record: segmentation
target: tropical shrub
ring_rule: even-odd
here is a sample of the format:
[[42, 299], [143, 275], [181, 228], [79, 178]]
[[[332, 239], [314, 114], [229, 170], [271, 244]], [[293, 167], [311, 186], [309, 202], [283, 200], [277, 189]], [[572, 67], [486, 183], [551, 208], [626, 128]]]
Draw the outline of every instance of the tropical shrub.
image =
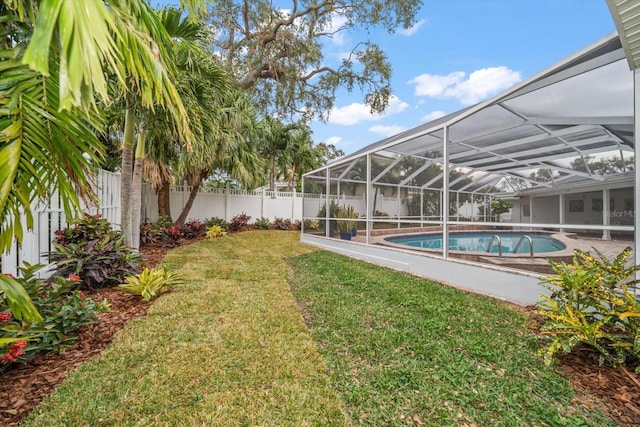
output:
[[215, 226], [212, 226], [207, 230], [206, 237], [210, 239], [212, 238], [223, 237], [227, 235], [227, 232], [222, 229], [223, 228], [217, 225], [213, 225]]
[[158, 218], [153, 224], [153, 228], [154, 228], [159, 231], [162, 231], [173, 226], [173, 223], [170, 216], [166, 215]]
[[154, 223], [143, 223], [140, 227], [140, 245], [147, 245], [155, 243], [158, 241], [162, 233], [162, 232], [156, 229]]
[[50, 260], [55, 266], [54, 276], [68, 277], [76, 274], [79, 278], [78, 287], [97, 288], [114, 286], [123, 282], [124, 278], [136, 273], [136, 265], [140, 258], [139, 254], [133, 249], [124, 245], [122, 236], [118, 236], [115, 240], [110, 234], [102, 238], [63, 245], [54, 241], [55, 250], [49, 253]]
[[283, 218], [275, 217], [272, 227], [275, 230], [290, 230], [292, 225], [291, 220], [287, 218]]
[[310, 220], [308, 219], [304, 221], [305, 230], [318, 230], [320, 227], [320, 222], [316, 220]]
[[541, 327], [541, 335], [545, 344], [540, 353], [548, 365], [556, 354], [566, 354], [579, 345], [588, 347], [598, 355], [600, 363], [615, 366], [634, 363], [640, 361], [640, 304], [635, 293], [638, 281], [634, 279], [636, 271], [640, 271], [640, 266], [627, 266], [627, 260], [632, 251], [630, 247], [623, 250], [612, 262], [596, 250], [599, 260], [580, 250], [575, 250], [572, 264], [550, 262], [556, 274], [545, 278], [542, 284], [553, 292], [550, 296], [541, 295], [544, 300], [539, 303], [540, 309], [536, 311], [546, 320]]
[[194, 239], [203, 236], [206, 232], [206, 228], [205, 224], [201, 220], [194, 219], [185, 223], [180, 229], [181, 234], [183, 238], [188, 239]]
[[204, 220], [204, 223], [207, 230], [211, 227], [216, 225], [220, 227], [223, 231], [227, 231], [228, 229], [229, 223], [225, 220], [222, 218], [216, 217], [212, 217]]
[[182, 235], [181, 231], [181, 227], [177, 225], [173, 225], [162, 229], [162, 233], [161, 238], [162, 246], [167, 247], [174, 247], [178, 245]]
[[105, 219], [101, 218], [101, 214], [91, 215], [84, 213], [82, 218], [78, 219], [73, 222], [74, 226], [64, 229], [55, 231], [55, 240], [60, 244], [65, 246], [70, 244], [97, 239], [101, 239], [108, 236], [112, 239], [115, 239], [119, 236], [120, 232], [113, 230], [110, 223]]
[[128, 276], [124, 284], [119, 285], [119, 288], [129, 293], [136, 295], [140, 295], [144, 301], [149, 301], [159, 295], [167, 291], [174, 286], [182, 283], [182, 281], [175, 272], [170, 272], [164, 267], [151, 269], [145, 268], [138, 276]]
[[228, 231], [232, 232], [236, 232], [245, 231], [251, 228], [249, 224], [250, 216], [246, 215], [246, 213], [242, 213], [233, 217], [228, 226]]
[[261, 217], [255, 221], [253, 225], [255, 229], [266, 230], [270, 229], [271, 225], [271, 221], [267, 218]]
[[49, 351], [59, 351], [68, 346], [78, 337], [73, 332], [84, 324], [97, 321], [96, 312], [109, 310], [106, 302], [98, 303], [77, 289], [79, 277], [74, 275], [67, 278], [55, 277], [49, 281], [38, 278], [36, 274], [44, 265], [27, 265], [20, 269], [22, 278], [15, 278], [29, 295], [35, 306], [42, 316], [42, 320], [31, 324], [20, 321], [13, 317], [5, 296], [0, 296], [0, 370], [6, 369], [11, 363], [20, 362], [24, 363], [28, 358], [38, 353]]
[[291, 230], [297, 230], [297, 231], [301, 230], [302, 223], [300, 220], [296, 220], [291, 223], [290, 231]]

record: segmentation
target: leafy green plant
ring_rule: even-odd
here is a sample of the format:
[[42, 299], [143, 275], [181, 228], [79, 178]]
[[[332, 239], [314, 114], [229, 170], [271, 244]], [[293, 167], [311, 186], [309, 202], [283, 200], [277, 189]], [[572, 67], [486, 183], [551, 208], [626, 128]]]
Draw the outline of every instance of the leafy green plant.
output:
[[169, 228], [174, 224], [171, 220], [170, 216], [165, 215], [158, 218], [153, 224], [153, 228], [160, 231]]
[[601, 364], [608, 364], [614, 366], [640, 361], [640, 303], [635, 294], [638, 281], [634, 279], [635, 273], [640, 270], [640, 266], [627, 266], [627, 260], [632, 251], [630, 247], [623, 250], [612, 262], [596, 249], [599, 259], [579, 250], [575, 250], [572, 264], [550, 262], [556, 274], [545, 278], [541, 283], [553, 292], [550, 296], [542, 295], [543, 301], [539, 303], [540, 308], [537, 312], [546, 319], [541, 328], [541, 334], [546, 346], [539, 351], [546, 363], [550, 364], [555, 354], [567, 354], [580, 344], [586, 346], [597, 353]]
[[183, 283], [177, 273], [168, 271], [165, 267], [151, 269], [145, 268], [138, 276], [130, 276], [126, 278], [126, 282], [118, 286], [122, 290], [135, 295], [140, 295], [144, 301], [148, 301], [167, 291], [172, 287]]
[[215, 226], [212, 226], [207, 230], [206, 237], [210, 239], [212, 238], [223, 237], [227, 235], [227, 232], [222, 229], [223, 228], [218, 225], [213, 225]]
[[49, 281], [37, 277], [37, 272], [43, 268], [42, 264], [32, 265], [26, 264], [20, 271], [22, 277], [15, 279], [25, 290], [42, 316], [42, 321], [27, 323], [12, 316], [5, 297], [0, 297], [0, 354], [2, 358], [0, 370], [6, 368], [10, 363], [27, 361], [33, 355], [48, 351], [59, 351], [63, 348], [68, 347], [77, 337], [73, 332], [83, 325], [97, 320], [96, 312], [109, 310], [106, 302], [98, 303], [77, 289], [79, 277], [74, 274], [67, 278], [55, 277]]
[[357, 219], [359, 215], [351, 205], [343, 207], [339, 208], [337, 215], [338, 218], [344, 218], [350, 220], [342, 220], [337, 222], [337, 227], [338, 231], [345, 233], [350, 232], [357, 228], [357, 221], [352, 219]]
[[217, 217], [212, 217], [204, 220], [204, 222], [206, 229], [208, 229], [213, 226], [215, 225], [219, 226], [222, 230], [227, 231], [228, 229], [229, 224], [228, 223], [225, 219]]
[[113, 230], [110, 223], [105, 219], [101, 218], [101, 214], [91, 215], [84, 213], [81, 219], [77, 219], [73, 222], [73, 226], [66, 229], [58, 230], [55, 234], [57, 242], [63, 245], [67, 245], [80, 242], [103, 238], [109, 236], [113, 239], [117, 238], [120, 232]]
[[131, 248], [124, 245], [122, 235], [115, 239], [110, 234], [102, 238], [65, 245], [54, 242], [55, 250], [49, 253], [50, 261], [54, 263], [56, 276], [68, 277], [73, 274], [78, 275], [80, 280], [79, 285], [91, 288], [109, 287], [122, 283], [125, 277], [135, 274], [137, 261], [141, 260], [139, 254]]
[[270, 229], [271, 225], [271, 221], [267, 218], [261, 217], [255, 221], [253, 225], [255, 229], [266, 230]]
[[306, 230], [318, 230], [320, 227], [320, 222], [316, 220], [310, 220], [306, 219], [304, 223], [304, 226]]
[[250, 228], [249, 221], [252, 218], [245, 213], [241, 213], [233, 217], [228, 226], [228, 231], [233, 232], [247, 231]]

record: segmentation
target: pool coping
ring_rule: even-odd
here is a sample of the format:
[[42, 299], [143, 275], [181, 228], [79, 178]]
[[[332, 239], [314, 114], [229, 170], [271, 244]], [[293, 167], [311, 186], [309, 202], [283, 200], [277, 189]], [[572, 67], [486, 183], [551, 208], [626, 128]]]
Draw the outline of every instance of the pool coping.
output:
[[[551, 252], [534, 252], [534, 259], [556, 260], [560, 261], [565, 260], [569, 257], [573, 257], [575, 248], [579, 247], [576, 233], [556, 232], [550, 232], [542, 231], [530, 231], [529, 233], [538, 235], [543, 234], [555, 239], [565, 245], [565, 249]], [[431, 230], [415, 232], [386, 234], [371, 237], [374, 243], [399, 249], [407, 249], [434, 255], [442, 255], [442, 249], [434, 249], [422, 248], [390, 242], [385, 239], [389, 237], [408, 236], [413, 236], [429, 234], [442, 234], [442, 231], [436, 231]], [[531, 259], [529, 253], [503, 253], [502, 256], [492, 252], [464, 251], [449, 250], [450, 255], [464, 259], [479, 262], [481, 257], [501, 258], [514, 260]], [[481, 232], [487, 234], [494, 232], [497, 234], [510, 233], [527, 234], [527, 231], [517, 230], [508, 230], [467, 229], [463, 230], [456, 230], [450, 231], [450, 234], [458, 233]]]

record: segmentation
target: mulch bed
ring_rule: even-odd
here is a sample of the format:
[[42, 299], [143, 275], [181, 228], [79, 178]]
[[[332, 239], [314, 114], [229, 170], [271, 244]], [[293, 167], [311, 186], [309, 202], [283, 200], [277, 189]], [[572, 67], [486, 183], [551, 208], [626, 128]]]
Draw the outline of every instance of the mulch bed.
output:
[[[106, 313], [100, 313], [99, 322], [82, 326], [78, 333], [78, 339], [62, 354], [50, 353], [37, 356], [27, 365], [16, 365], [0, 375], [0, 425], [9, 427], [19, 425], [20, 421], [64, 380], [68, 372], [101, 353], [128, 321], [146, 314], [151, 303], [145, 303], [138, 297], [126, 294], [116, 289], [102, 289], [89, 294], [96, 300], [108, 299], [113, 311]], [[630, 369], [602, 367], [584, 351], [577, 351], [560, 359], [558, 371], [572, 383], [575, 391], [574, 402], [589, 407], [595, 407], [624, 427], [640, 424], [640, 378]], [[163, 258], [168, 248], [153, 246], [146, 246], [141, 249], [144, 259], [142, 266], [153, 267]], [[531, 326], [535, 329], [535, 320]]]

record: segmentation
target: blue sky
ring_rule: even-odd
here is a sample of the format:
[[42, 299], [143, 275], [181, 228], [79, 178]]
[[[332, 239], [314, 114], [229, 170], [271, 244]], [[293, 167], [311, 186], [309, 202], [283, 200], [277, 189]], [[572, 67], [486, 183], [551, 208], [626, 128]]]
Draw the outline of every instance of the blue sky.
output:
[[[418, 22], [410, 31], [400, 31], [390, 35], [383, 31], [368, 36], [386, 51], [393, 68], [392, 89], [394, 96], [386, 114], [372, 116], [363, 102], [363, 95], [358, 92], [350, 93], [340, 91], [328, 123], [313, 122], [314, 141], [331, 143], [349, 154], [371, 143], [486, 99], [541, 71], [614, 31], [615, 27], [605, 0], [426, 0], [417, 18]], [[359, 41], [366, 39], [367, 35], [352, 34], [341, 37], [326, 45], [326, 58], [328, 62], [339, 58]]]

